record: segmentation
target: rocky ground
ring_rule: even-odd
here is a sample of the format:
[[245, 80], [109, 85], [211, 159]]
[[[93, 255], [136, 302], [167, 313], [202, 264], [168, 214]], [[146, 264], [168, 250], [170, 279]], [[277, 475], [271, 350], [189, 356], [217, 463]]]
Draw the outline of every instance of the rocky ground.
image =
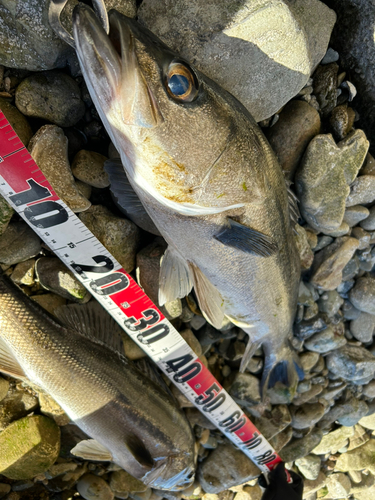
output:
[[[375, 345], [372, 340], [375, 329], [375, 161], [369, 152], [369, 143], [363, 130], [357, 127], [360, 116], [356, 108], [356, 89], [341, 62], [340, 54], [331, 48], [325, 53], [333, 21], [328, 17], [323, 30], [327, 39], [306, 65], [306, 73], [293, 86], [288, 73], [289, 88], [278, 97], [272, 96], [273, 115], [264, 119], [260, 108], [258, 119], [300, 201], [301, 218], [295, 235], [303, 267], [293, 341], [305, 373], [292, 404], [287, 404], [282, 391], [276, 387], [264, 405], [259, 395], [259, 382], [263, 366], [263, 350], [257, 350], [243, 375], [237, 371], [249, 337], [229, 323], [218, 332], [201, 315], [193, 294], [165, 305], [163, 311], [199, 356], [206, 360], [211, 371], [246, 412], [291, 468], [305, 477], [304, 498], [372, 500], [375, 496], [375, 379]], [[197, 479], [193, 486], [181, 493], [169, 493], [152, 490], [112, 464], [80, 461], [69, 450], [85, 437], [48, 395], [40, 393], [16, 380], [2, 376], [0, 385], [0, 498], [67, 500], [71, 498], [152, 500], [181, 498], [196, 500], [259, 500], [263, 492], [257, 482], [259, 470], [172, 387], [175, 395], [193, 427], [199, 449]], [[143, 231], [124, 217], [112, 201], [103, 165], [115, 152], [93, 106], [72, 54], [56, 40], [56, 54], [48, 53], [53, 68], [56, 62], [72, 58], [68, 68], [39, 73], [20, 63], [21, 70], [0, 65], [0, 107], [58, 194], [156, 302], [160, 259], [165, 249], [164, 241]], [[35, 300], [52, 314], [59, 305], [71, 302], [86, 303], [92, 297], [73, 276], [5, 202], [0, 199], [0, 262], [3, 270]], [[145, 354], [129, 339], [124, 344], [125, 354], [136, 361]], [[145, 0], [138, 13], [145, 23], [151, 14], [145, 10], [149, 1]], [[51, 69], [38, 58], [34, 70]]]

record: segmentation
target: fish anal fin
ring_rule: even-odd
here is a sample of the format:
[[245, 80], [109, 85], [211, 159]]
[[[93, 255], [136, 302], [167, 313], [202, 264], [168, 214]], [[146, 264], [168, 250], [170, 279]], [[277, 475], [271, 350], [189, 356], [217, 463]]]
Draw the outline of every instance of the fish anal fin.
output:
[[27, 377], [19, 363], [11, 350], [2, 338], [0, 338], [0, 371], [15, 378], [26, 379]]
[[90, 439], [79, 442], [70, 452], [74, 455], [79, 457], [85, 460], [102, 461], [112, 461], [113, 459], [112, 454], [102, 445], [94, 439]]
[[163, 256], [160, 270], [159, 285], [159, 304], [163, 305], [176, 299], [185, 297], [192, 290], [193, 283], [188, 263], [173, 247], [169, 246], [168, 247]]
[[223, 299], [217, 289], [208, 279], [198, 267], [191, 263], [188, 264], [192, 273], [195, 292], [198, 300], [199, 306], [205, 318], [216, 328], [221, 328], [224, 317]]
[[73, 304], [58, 307], [55, 311], [56, 315], [64, 325], [74, 330], [93, 341], [107, 346], [115, 352], [123, 356], [124, 352], [121, 334], [122, 330], [116, 322], [103, 308], [99, 303], [93, 301], [83, 305]]
[[229, 226], [225, 226], [221, 231], [214, 236], [214, 238], [223, 244], [230, 247], [235, 248], [243, 252], [257, 255], [265, 257], [268, 257], [274, 254], [277, 250], [277, 246], [272, 238], [254, 229], [248, 227], [230, 218], [227, 218]]

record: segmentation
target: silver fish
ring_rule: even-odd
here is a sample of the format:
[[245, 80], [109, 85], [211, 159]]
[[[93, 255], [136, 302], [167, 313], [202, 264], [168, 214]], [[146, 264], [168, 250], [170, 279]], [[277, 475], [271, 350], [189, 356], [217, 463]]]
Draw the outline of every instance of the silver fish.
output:
[[[292, 193], [286, 185], [281, 168], [265, 137], [249, 113], [235, 98], [172, 51], [149, 31], [136, 22], [115, 11], [109, 12], [110, 34], [106, 34], [93, 12], [86, 5], [75, 7], [73, 18], [73, 33], [80, 65], [90, 93], [107, 131], [120, 154], [127, 178], [119, 183], [120, 171], [114, 162], [108, 168], [117, 200], [133, 215], [139, 210], [140, 200], [157, 228], [169, 245], [161, 264], [159, 304], [187, 295], [193, 286], [202, 312], [211, 324], [219, 328], [225, 316], [247, 332], [250, 337], [242, 364], [242, 371], [255, 351], [262, 344], [265, 355], [265, 365], [262, 381], [263, 394], [276, 384], [291, 401], [302, 374], [296, 356], [289, 344], [296, 306], [300, 273], [300, 263], [293, 235], [298, 209]], [[135, 207], [134, 192], [139, 200]]]
[[188, 421], [170, 396], [119, 353], [120, 344], [110, 349], [103, 341], [115, 337], [113, 327], [117, 325], [99, 305], [68, 306], [59, 312], [69, 326], [64, 328], [50, 317], [8, 279], [0, 275], [0, 370], [18, 378], [27, 379], [52, 396], [74, 422], [93, 439], [78, 444], [76, 453], [88, 459], [112, 461], [146, 484], [159, 489], [177, 490], [186, 488], [192, 483], [195, 469], [194, 458], [194, 439]]

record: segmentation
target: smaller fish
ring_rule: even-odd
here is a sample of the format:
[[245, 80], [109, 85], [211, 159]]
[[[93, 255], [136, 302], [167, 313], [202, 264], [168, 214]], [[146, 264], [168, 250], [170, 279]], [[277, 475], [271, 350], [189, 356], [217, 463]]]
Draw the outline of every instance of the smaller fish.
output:
[[193, 482], [195, 469], [194, 452], [195, 441], [188, 421], [171, 396], [122, 355], [123, 349], [118, 325], [97, 303], [90, 303], [84, 306], [74, 305], [60, 308], [59, 316], [67, 326], [62, 326], [30, 299], [5, 276], [0, 275], [0, 370], [14, 377], [30, 381], [52, 396], [74, 422], [93, 439], [78, 444], [72, 452], [89, 460], [105, 460], [112, 461], [149, 486], [158, 489], [174, 490], [185, 489]]

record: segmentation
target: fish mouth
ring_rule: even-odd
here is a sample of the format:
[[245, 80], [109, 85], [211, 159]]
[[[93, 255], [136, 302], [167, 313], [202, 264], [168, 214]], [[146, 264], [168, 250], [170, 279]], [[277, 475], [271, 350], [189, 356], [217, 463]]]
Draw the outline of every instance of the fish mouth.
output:
[[136, 53], [136, 36], [134, 32], [134, 21], [114, 10], [109, 11], [109, 19], [110, 31], [107, 35], [95, 13], [87, 5], [80, 3], [73, 10], [73, 33], [78, 57], [85, 80], [98, 110], [104, 122], [109, 121], [111, 125], [119, 128], [123, 125], [128, 125], [149, 128], [153, 128], [163, 121], [162, 114], [141, 70], [138, 61]]

